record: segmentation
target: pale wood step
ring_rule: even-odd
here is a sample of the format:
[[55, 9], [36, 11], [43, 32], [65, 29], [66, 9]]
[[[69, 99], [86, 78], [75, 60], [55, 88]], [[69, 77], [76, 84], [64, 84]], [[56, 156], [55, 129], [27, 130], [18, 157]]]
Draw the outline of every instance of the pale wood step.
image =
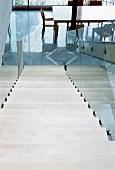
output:
[[54, 163], [55, 167], [57, 164], [62, 164], [60, 165], [67, 164], [65, 165], [70, 164], [79, 164], [77, 165], [86, 164], [86, 165], [93, 164], [100, 165], [100, 164], [104, 165], [108, 164], [113, 165], [115, 166], [115, 155], [107, 155], [98, 153], [98, 157], [97, 154], [90, 153], [90, 152], [86, 154], [84, 154], [84, 156], [80, 153], [74, 154], [76, 155], [68, 154], [55, 154], [47, 155], [32, 154], [18, 157], [14, 156], [10, 157], [2, 158], [0, 160], [2, 164], [20, 164], [45, 164], [43, 165], [49, 164], [53, 165]]
[[[60, 143], [63, 144], [67, 143], [73, 145], [71, 144], [76, 144], [77, 146], [77, 142], [84, 142], [88, 141], [90, 145], [91, 141], [93, 142], [97, 141], [99, 147], [100, 145], [101, 147], [101, 143], [99, 142], [109, 142], [107, 138], [107, 135], [105, 134], [106, 135], [102, 134], [104, 135], [100, 134], [102, 135], [96, 136], [96, 138], [92, 138], [91, 136], [87, 138], [80, 137], [76, 138], [72, 139], [74, 138], [64, 138], [60, 137], [60, 139], [58, 134], [57, 138], [50, 138], [44, 139], [46, 138], [42, 139], [44, 138], [35, 139], [31, 138], [32, 139], [26, 139], [26, 138], [24, 139], [19, 137], [17, 138], [11, 138], [13, 139], [8, 138], [0, 140], [0, 145], [3, 145], [3, 143], [5, 147], [5, 145], [9, 146], [12, 145], [10, 146], [15, 145], [13, 146], [17, 147], [17, 145], [29, 145], [44, 144], [50, 144], [52, 145], [56, 143], [60, 145]], [[114, 152], [114, 149], [113, 150]]]
[[94, 82], [98, 81], [96, 82], [101, 81], [101, 82], [104, 81], [109, 81], [109, 79], [108, 74], [106, 78], [105, 76], [100, 77], [100, 76], [95, 79], [96, 78], [92, 76], [94, 75], [85, 77], [75, 75], [71, 75], [73, 76], [70, 76], [73, 81], [74, 81], [74, 80], [83, 82], [87, 81], [85, 82], [90, 81], [92, 82], [93, 80]]
[[[35, 96], [35, 93], [30, 93], [30, 90], [29, 92], [28, 90], [29, 95], [25, 94], [23, 94], [22, 98], [21, 95], [17, 94], [16, 95], [14, 91], [14, 94], [12, 94], [10, 95], [12, 96], [7, 98], [7, 103], [13, 102], [16, 103], [20, 102], [25, 103], [34, 103], [43, 102], [44, 100], [44, 104], [46, 102], [51, 102], [52, 100], [52, 104], [54, 102], [62, 102], [62, 103], [64, 102], [83, 103], [85, 104], [83, 98], [80, 96], [69, 94], [64, 93], [60, 94], [56, 93], [50, 93], [49, 95], [46, 93], [42, 94], [41, 92], [41, 94], [38, 92], [36, 92], [36, 95], [38, 96]], [[31, 98], [31, 97], [34, 97], [33, 101]], [[26, 97], [29, 96], [29, 98]], [[21, 93], [22, 95], [22, 92]]]
[[37, 77], [38, 78], [27, 78], [23, 77], [25, 78], [20, 78], [20, 83], [24, 83], [22, 82], [28, 83], [32, 82], [35, 83], [39, 83], [37, 82], [41, 83], [48, 82], [52, 82], [53, 84], [53, 82], [57, 83], [62, 82], [69, 83], [69, 81], [70, 80], [66, 79], [61, 78], [63, 79], [60, 78], [56, 78], [56, 77], [51, 79], [49, 78], [50, 79], [46, 78], [45, 79], [41, 78]]
[[87, 65], [80, 65], [76, 66], [78, 65], [73, 66], [69, 65], [71, 66], [68, 66], [68, 70], [74, 70], [72, 71], [79, 69], [87, 69], [92, 70], [90, 69], [95, 70], [99, 70], [97, 69], [101, 70], [99, 69], [103, 70], [100, 66], [90, 65], [91, 66]]
[[[56, 142], [56, 144], [39, 144], [32, 146], [27, 144], [27, 147], [26, 145], [22, 145], [22, 147], [18, 147], [18, 145], [13, 146], [13, 147], [11, 150], [11, 144], [9, 149], [8, 145], [6, 148], [1, 148], [0, 154], [2, 154], [2, 157], [7, 157], [11, 155], [14, 156], [19, 157], [21, 153], [22, 157], [24, 157], [24, 155], [29, 155], [27, 156], [34, 154], [32, 155], [36, 154], [37, 155], [38, 153], [38, 158], [41, 152], [42, 152], [41, 156], [46, 154], [49, 153], [49, 155], [52, 154], [63, 154], [67, 156], [69, 154], [71, 154], [71, 152], [77, 155], [77, 151], [79, 154], [81, 149], [81, 154], [83, 154], [83, 151], [85, 155], [88, 155], [88, 150], [91, 155], [93, 151], [93, 154], [99, 154], [101, 157], [101, 155], [110, 156], [112, 151], [113, 150], [115, 149], [114, 147], [107, 145], [102, 146], [104, 143], [104, 141], [98, 141], [98, 144], [101, 144], [102, 147], [101, 147], [94, 145], [88, 146], [90, 145], [86, 145], [82, 142], [83, 145], [80, 145], [80, 143], [78, 140], [76, 147], [75, 145], [71, 145], [65, 144], [66, 145], [60, 143], [60, 149], [59, 146]], [[88, 141], [91, 143], [94, 141]], [[113, 155], [115, 156], [114, 153]], [[20, 144], [19, 146], [21, 146]]]
[[18, 77], [14, 75], [14, 77], [12, 74], [7, 76], [6, 75], [2, 75], [2, 77], [0, 74], [0, 81], [3, 82], [8, 82], [9, 80], [9, 82], [12, 81], [16, 80], [17, 78]]
[[3, 163], [1, 164], [2, 170], [16, 170], [14, 169], [21, 170], [26, 170], [26, 169], [30, 170], [34, 169], [35, 170], [41, 169], [42, 170], [50, 170], [48, 169], [53, 170], [71, 170], [69, 169], [74, 170], [78, 169], [81, 170], [98, 170], [96, 169], [101, 170], [113, 170], [115, 169], [115, 165], [112, 164], [112, 165], [109, 164], [108, 166], [107, 163], [103, 164], [104, 163], [100, 164], [102, 163], [98, 164], [100, 163], [97, 164], [93, 163], [85, 164], [81, 163], [83, 164], [78, 163], [80, 164], [76, 163], [78, 164], [58, 164], [60, 163], [54, 164], [43, 164], [35, 163], [37, 164], [25, 163], [27, 164], [23, 163], [22, 164], [18, 163], [14, 164], [10, 163]]
[[105, 96], [107, 95], [97, 96], [99, 95], [95, 96], [97, 95], [89, 96], [88, 96], [84, 95], [87, 97], [85, 97], [87, 101], [91, 103], [95, 101], [97, 102], [104, 103], [112, 103], [110, 102], [115, 101], [115, 99], [110, 96], [109, 98], [107, 97]]
[[[63, 143], [72, 142], [74, 139], [74, 143], [75, 141], [77, 146], [77, 141], [82, 141], [80, 140], [86, 141], [88, 140], [90, 144], [90, 141], [108, 141], [107, 135], [103, 133], [98, 133], [98, 132], [94, 130], [94, 132], [92, 132], [92, 133], [88, 131], [89, 132], [85, 135], [84, 135], [81, 130], [81, 133], [77, 133], [79, 136], [72, 135], [68, 136], [66, 134], [62, 134], [62, 137], [61, 134], [56, 135], [56, 134], [49, 135], [49, 134], [43, 136], [39, 135], [37, 135], [38, 137], [31, 136], [26, 134], [27, 133], [23, 134], [20, 135], [19, 133], [19, 136], [14, 134], [15, 135], [11, 134], [8, 137], [8, 133], [6, 138], [6, 134], [3, 135], [3, 137], [1, 137], [0, 144], [28, 144], [26, 143], [31, 144], [37, 143], [41, 142], [39, 143], [44, 143], [44, 141], [46, 141], [45, 143], [51, 143], [51, 141], [54, 143], [58, 142], [58, 140], [61, 141], [63, 141]], [[83, 135], [81, 138], [80, 134]], [[93, 134], [96, 133], [96, 135]], [[56, 136], [58, 137], [55, 137]], [[66, 137], [63, 137], [64, 136]]]
[[98, 105], [99, 103], [99, 105], [103, 104], [101, 105], [105, 104], [109, 104], [114, 106], [115, 105], [115, 101], [114, 100], [110, 101], [111, 100], [107, 101], [109, 100], [100, 100], [102, 101], [94, 100], [95, 101], [91, 100], [90, 101], [89, 103], [92, 105]]
[[[98, 120], [94, 119], [96, 120], [89, 120], [85, 121], [87, 120], [82, 121], [82, 119], [80, 120], [70, 119], [69, 121], [65, 122], [65, 119], [59, 119], [55, 120], [57, 119], [40, 120], [36, 118], [32, 119], [33, 118], [26, 119], [12, 118], [11, 121], [8, 117], [6, 120], [6, 121], [7, 122], [3, 121], [4, 122], [3, 124], [0, 120], [0, 125], [3, 126], [3, 125], [7, 125], [11, 126], [12, 125], [16, 126], [23, 125], [23, 127], [26, 122], [26, 126], [33, 126], [37, 128], [38, 127], [48, 126], [52, 126], [56, 127], [54, 126], [67, 127], [88, 127], [92, 126], [93, 127], [100, 126], [98, 122]], [[8, 120], [10, 121], [7, 121]]]
[[24, 75], [22, 72], [22, 75], [18, 78], [21, 79], [25, 79], [23, 78], [27, 79], [31, 79], [29, 78], [35, 79], [39, 79], [37, 78], [42, 79], [40, 78], [45, 79], [56, 79], [54, 78], [61, 79], [65, 79], [65, 80], [69, 79], [67, 75], [66, 76], [66, 72], [62, 72], [62, 74], [60, 73], [59, 75], [58, 72], [53, 74], [54, 73], [50, 73], [46, 72], [48, 73], [43, 72], [45, 73], [38, 72], [38, 75], [37, 72], [34, 76], [34, 74], [30, 74], [26, 75], [28, 74]]
[[98, 83], [96, 84], [101, 83], [99, 84], [104, 83], [110, 83], [108, 79], [102, 78], [98, 79], [98, 78], [94, 80], [89, 78], [87, 78], [87, 80], [83, 78], [82, 80], [82, 78], [80, 79], [72, 78], [73, 83], [74, 82], [83, 83]]
[[3, 102], [4, 104], [4, 96], [0, 96], [0, 106]]
[[111, 84], [108, 82], [109, 83], [101, 82], [103, 83], [99, 83], [91, 82], [93, 83], [89, 82], [91, 83], [86, 82], [82, 83], [84, 82], [78, 82], [74, 81], [74, 84], [79, 88], [84, 88], [82, 87], [87, 88], [98, 88], [96, 87], [100, 88], [104, 87], [102, 88], [111, 88]]
[[107, 88], [99, 87], [101, 88], [95, 87], [94, 89], [86, 87], [87, 88], [83, 87], [84, 88], [80, 87], [79, 86], [79, 90], [82, 92], [94, 92], [95, 91], [96, 92], [100, 90], [101, 93], [102, 91], [105, 92], [113, 94], [112, 89], [115, 89], [113, 87], [111, 88], [105, 87]]
[[46, 78], [44, 77], [50, 77], [50, 75], [53, 79], [56, 75], [59, 79], [60, 78], [67, 77], [68, 79], [68, 76], [66, 76], [66, 72], [64, 70], [60, 71], [62, 70], [53, 70], [55, 71], [51, 70], [44, 70], [46, 71], [42, 70], [40, 71], [39, 69], [35, 71], [33, 71], [29, 70], [31, 71], [26, 71], [24, 70], [21, 74], [20, 78], [25, 78], [23, 77], [27, 78], [32, 77], [33, 78], [42, 77]]
[[14, 104], [9, 104], [5, 103], [4, 107], [7, 108], [18, 108], [29, 109], [27, 108], [32, 109], [45, 109], [43, 108], [48, 109], [87, 109], [87, 104], [78, 104], [78, 106], [76, 101], [76, 104], [71, 104], [73, 103], [69, 104], [70, 103], [66, 104], [67, 103], [63, 104], [60, 103], [58, 104], [59, 103], [55, 104], [52, 105], [51, 103], [47, 104], [39, 104], [35, 105], [37, 104], [33, 104], [29, 105], [31, 104], [25, 104], [27, 105], [20, 103], [22, 104], [18, 104], [12, 105]]
[[[19, 126], [19, 124], [17, 121], [13, 122], [9, 121], [8, 123], [5, 122], [2, 126], [2, 122], [0, 122], [1, 133], [1, 137], [5, 136], [9, 136], [10, 134], [10, 132], [12, 132], [11, 136], [14, 135], [13, 138], [14, 138], [18, 135], [20, 135], [16, 138], [20, 138], [21, 134], [23, 136], [24, 134], [29, 135], [31, 136], [29, 137], [35, 137], [35, 135], [40, 135], [39, 136], [39, 138], [42, 133], [42, 137], [46, 137], [45, 138], [49, 137], [47, 135], [49, 134], [53, 136], [55, 134], [54, 138], [55, 136], [56, 140], [60, 135], [60, 139], [63, 138], [63, 139], [67, 136], [65, 135], [76, 136], [76, 139], [82, 138], [83, 136], [83, 139], [88, 137], [92, 140], [95, 140], [91, 137], [93, 136], [97, 136], [97, 138], [100, 134], [102, 140], [103, 139], [107, 139], [107, 132], [106, 127], [100, 127], [98, 124], [98, 120], [97, 122], [93, 120], [84, 120], [83, 118], [83, 123], [79, 122], [79, 124], [77, 119], [76, 124], [74, 123], [72, 127], [72, 125], [68, 123], [63, 124], [65, 125], [59, 124], [59, 121], [52, 123], [54, 121], [48, 121], [48, 122], [41, 120], [44, 123], [39, 123], [40, 121], [39, 122], [38, 120], [39, 125], [33, 125], [31, 122], [30, 126], [27, 122], [27, 125], [24, 125], [24, 124], [22, 121]], [[14, 129], [14, 125], [17, 129], [15, 131]], [[20, 127], [20, 125], [22, 126], [23, 124], [23, 127]], [[90, 123], [88, 122], [92, 122], [93, 123]], [[88, 127], [88, 123], [89, 123], [89, 125]], [[94, 125], [91, 124], [95, 123], [94, 124]], [[51, 124], [52, 126], [49, 125]], [[11, 127], [8, 126], [10, 125]], [[71, 123], [71, 121], [69, 122]], [[83, 124], [84, 122], [84, 126]], [[58, 128], [57, 126], [58, 124]], [[56, 136], [57, 134], [57, 138]], [[77, 136], [78, 134], [78, 138]], [[36, 137], [37, 140], [37, 136]], [[114, 132], [114, 129], [113, 130]], [[20, 134], [17, 134], [18, 133]], [[70, 133], [72, 134], [69, 134]], [[72, 141], [72, 138], [71, 139]]]
[[0, 95], [7, 95], [7, 93], [9, 90], [9, 88], [5, 88], [4, 87], [0, 88]]
[[79, 67], [73, 68], [69, 68], [69, 67], [68, 65], [67, 72], [69, 74], [71, 74], [76, 73], [81, 71], [82, 72], [91, 72], [92, 74], [98, 72], [107, 72], [105, 70], [99, 67], [95, 68], [97, 67], [82, 67], [82, 66], [78, 68]]
[[64, 89], [63, 85], [62, 87], [50, 87], [52, 86], [46, 87], [42, 86], [38, 87], [33, 87], [35, 86], [29, 87], [24, 86], [20, 87], [19, 86], [17, 87], [16, 85], [14, 89], [11, 90], [13, 90], [11, 94], [12, 96], [19, 95], [17, 96], [22, 96], [22, 92], [24, 96], [25, 95], [30, 96], [32, 95], [32, 90], [34, 94], [35, 92], [41, 94], [39, 95], [44, 94], [65, 94], [63, 93], [68, 94], [72, 94], [78, 96], [80, 96], [80, 94], [78, 93], [76, 88], [66, 87]]
[[100, 71], [96, 72], [95, 70], [95, 72], [91, 72], [91, 70], [88, 72], [84, 70], [85, 71], [78, 70], [80, 71], [77, 71], [73, 73], [67, 73], [68, 78], [80, 80], [85, 78], [86, 80], [86, 76], [89, 80], [94, 78], [94, 75], [97, 79], [100, 78], [98, 79], [103, 78], [105, 79], [109, 77], [108, 76], [107, 72]]
[[0, 77], [9, 77], [9, 76], [13, 77], [17, 77], [18, 75], [18, 70], [17, 66], [10, 66], [12, 65], [8, 66], [9, 65], [5, 66], [1, 65], [3, 66], [0, 68]]
[[17, 149], [20, 148], [18, 149], [22, 148], [26, 148], [35, 149], [41, 147], [45, 147], [43, 148], [50, 146], [50, 147], [53, 146], [57, 146], [57, 144], [59, 148], [59, 144], [61, 146], [65, 145], [66, 147], [70, 146], [68, 147], [72, 146], [73, 148], [73, 146], [78, 147], [78, 148], [84, 146], [82, 147], [89, 148], [87, 147], [93, 148], [94, 148], [94, 147], [98, 149], [101, 145], [101, 148], [105, 149], [105, 148], [109, 150], [110, 152], [111, 150], [114, 151], [115, 147], [115, 141], [108, 141], [104, 140], [104, 141], [99, 140], [101, 141], [91, 140], [87, 141], [83, 140], [79, 140], [78, 139], [77, 144], [76, 146], [76, 141], [69, 140], [65, 142], [61, 140], [53, 141], [55, 140], [50, 140], [44, 141], [46, 140], [42, 141], [41, 140], [37, 142], [36, 141], [32, 143], [32, 142], [25, 141], [27, 142], [25, 143], [0, 143], [0, 148], [3, 148], [7, 150], [8, 147], [8, 149], [13, 148], [15, 149], [16, 147]]
[[99, 70], [95, 70], [87, 69], [89, 70], [85, 69], [79, 69], [77, 70], [73, 70], [69, 72], [67, 69], [67, 75], [70, 77], [74, 76], [75, 78], [75, 74], [77, 76], [78, 75], [82, 75], [80, 76], [84, 75], [82, 76], [87, 75], [87, 77], [89, 73], [89, 76], [96, 75], [105, 76], [109, 77], [107, 76], [107, 72], [105, 70], [97, 69]]
[[37, 121], [43, 121], [47, 120], [54, 121], [52, 120], [57, 121], [64, 121], [64, 119], [66, 123], [66, 121], [70, 122], [68, 121], [74, 121], [72, 122], [77, 121], [75, 122], [80, 121], [82, 120], [83, 122], [87, 121], [85, 122], [90, 121], [94, 121], [95, 124], [95, 121], [98, 122], [98, 118], [95, 117], [90, 115], [91, 116], [85, 116], [83, 117], [82, 115], [78, 117], [74, 116], [71, 116], [71, 114], [67, 116], [63, 116], [63, 114], [61, 118], [60, 115], [54, 115], [56, 114], [52, 115], [54, 114], [51, 115], [51, 113], [49, 118], [49, 115], [41, 116], [43, 115], [37, 116], [35, 116], [31, 117], [33, 116], [23, 117], [19, 116], [21, 117], [14, 116], [16, 117], [6, 117], [8, 118], [4, 117], [1, 117], [0, 122], [0, 123], [5, 122], [3, 123], [8, 122], [6, 123], [11, 122], [15, 122], [16, 120], [16, 122], [20, 121], [21, 123], [21, 120], [26, 122], [30, 122], [28, 121], [30, 120], [34, 121], [35, 119], [35, 123]]
[[50, 116], [63, 117], [67, 117], [65, 116], [70, 117], [68, 116], [75, 117], [94, 117], [93, 114], [93, 110], [91, 109], [79, 109], [81, 110], [77, 109], [44, 109], [46, 108], [37, 110], [35, 109], [24, 109], [24, 112], [22, 109], [18, 108], [20, 109], [15, 108], [15, 109], [10, 108], [12, 109], [7, 109], [3, 108], [5, 109], [0, 109], [0, 117], [27, 117], [25, 116], [29, 117], [36, 116], [40, 117], [44, 117], [45, 118], [47, 116], [52, 117]]
[[50, 72], [45, 72], [47, 73], [43, 72], [42, 74], [42, 72], [28, 73], [22, 72], [24, 73], [22, 73], [20, 78], [22, 79], [25, 78], [25, 79], [34, 78], [32, 79], [36, 78], [39, 79], [37, 78], [42, 78], [46, 79], [44, 78], [48, 79], [52, 79], [53, 78], [54, 79], [56, 77], [59, 79], [65, 78], [63, 79], [68, 79], [68, 77], [67, 77], [65, 72], [63, 70], [62, 74], [60, 71], [60, 73], [56, 72], [58, 73], [54, 72], [56, 73]]
[[101, 97], [105, 96], [110, 99], [113, 99], [114, 97], [112, 91], [113, 90], [104, 91], [96, 90], [95, 92], [95, 89], [91, 91], [82, 91], [83, 96], [88, 97]]
[[88, 147], [92, 148], [96, 147], [94, 148], [99, 149], [101, 145], [102, 150], [107, 149], [110, 151], [112, 150], [113, 152], [115, 148], [115, 141], [100, 141], [92, 140], [88, 141], [87, 139], [87, 141], [83, 140], [79, 140], [78, 139], [77, 144], [76, 146], [76, 141], [72, 141], [68, 140], [65, 144], [64, 141], [59, 140], [55, 142], [53, 141], [55, 140], [49, 140], [47, 141], [42, 141], [44, 142], [38, 141], [38, 143], [34, 142], [35, 143], [28, 143], [28, 140], [27, 143], [20, 143], [14, 144], [16, 143], [8, 144], [0, 143], [0, 148], [6, 149], [6, 151], [8, 147], [8, 149], [13, 148], [15, 149], [18, 148], [16, 149], [20, 148], [18, 149], [25, 148], [23, 149], [27, 148], [34, 149], [41, 147], [45, 147], [44, 148], [49, 146], [52, 147], [50, 146], [54, 147], [53, 146], [57, 147], [55, 146], [59, 147], [58, 143], [59, 145], [60, 143], [60, 147], [61, 146], [65, 145], [66, 147], [70, 146], [68, 147], [72, 146], [72, 147], [74, 146], [80, 148], [78, 147], [83, 147], [88, 148]]
[[[34, 140], [37, 142], [41, 140], [46, 140], [46, 143], [48, 139], [51, 140], [71, 140], [71, 141], [74, 140], [94, 140], [101, 141], [99, 140], [105, 141], [103, 140], [107, 141], [108, 140], [107, 135], [105, 129], [99, 129], [93, 128], [95, 129], [85, 126], [83, 127], [85, 128], [79, 128], [82, 126], [77, 126], [79, 127], [74, 129], [67, 127], [69, 128], [63, 128], [63, 126], [59, 128], [51, 128], [44, 125], [43, 129], [41, 126], [36, 126], [32, 127], [30, 124], [30, 129], [28, 125], [26, 126], [22, 125], [24, 124], [19, 124], [24, 127], [23, 128], [19, 128], [19, 126], [17, 125], [14, 127], [18, 129], [17, 130], [13, 130], [13, 128], [9, 128], [8, 130], [8, 125], [5, 124], [5, 126], [1, 127], [1, 125], [0, 125], [2, 133], [1, 136], [1, 142], [6, 140], [7, 142], [11, 141], [10, 142], [14, 140], [19, 142], [21, 140], [24, 142], [28, 141], [27, 144], [30, 140], [30, 142]], [[14, 125], [12, 122], [12, 126]], [[47, 129], [44, 128], [47, 127]], [[60, 147], [60, 146], [61, 145], [57, 146]], [[38, 130], [36, 129], [39, 128]], [[9, 125], [11, 125], [10, 123]], [[12, 130], [12, 134], [11, 132]]]
[[53, 70], [58, 69], [63, 69], [65, 67], [62, 65], [57, 65], [59, 66], [55, 65], [25, 65], [24, 68], [24, 70], [29, 69], [29, 70], [33, 68], [34, 70], [37, 69], [37, 70], [40, 69], [44, 69], [42, 70], [49, 69], [55, 69]]
[[[105, 147], [91, 146], [86, 146], [84, 145], [80, 146], [79, 144], [75, 146], [67, 145], [66, 144], [60, 145], [60, 149], [58, 145], [54, 145], [54, 143], [51, 147], [51, 145], [39, 145], [37, 148], [37, 144], [35, 149], [35, 147], [17, 148], [1, 148], [0, 154], [1, 154], [4, 159], [4, 157], [8, 158], [11, 154], [11, 158], [15, 156], [15, 157], [20, 159], [20, 155], [22, 155], [22, 158], [27, 157], [25, 156], [29, 157], [33, 155], [35, 158], [35, 154], [37, 159], [37, 156], [39, 161], [40, 156], [41, 154], [42, 159], [45, 158], [46, 154], [47, 156], [49, 155], [50, 157], [57, 154], [57, 155], [64, 156], [69, 158], [69, 154], [71, 155], [71, 153], [73, 154], [70, 158], [77, 156], [77, 153], [80, 154], [80, 149], [81, 151], [81, 155], [82, 155], [84, 151], [84, 155], [88, 156], [90, 158], [88, 155], [88, 151], [90, 155], [94, 154], [94, 155], [98, 154], [100, 157], [107, 156], [107, 157], [111, 156], [112, 149], [115, 149], [115, 148], [109, 147], [111, 148], [110, 150], [108, 146]], [[115, 157], [114, 153], [113, 156], [114, 157]]]
[[43, 81], [45, 82], [40, 81], [42, 82], [38, 81], [34, 82], [29, 81], [31, 82], [26, 81], [22, 82], [20, 81], [16, 84], [15, 88], [20, 88], [18, 87], [22, 88], [20, 87], [25, 88], [26, 87], [41, 88], [72, 88], [73, 86], [73, 84], [72, 83], [68, 81], [69, 82], [55, 82], [57, 83], [53, 82], [47, 82]]

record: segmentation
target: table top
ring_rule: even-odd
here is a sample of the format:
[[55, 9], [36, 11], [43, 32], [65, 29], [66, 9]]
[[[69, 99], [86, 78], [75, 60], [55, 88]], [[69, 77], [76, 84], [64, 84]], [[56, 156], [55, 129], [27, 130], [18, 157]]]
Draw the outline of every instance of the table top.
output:
[[[89, 22], [103, 22], [109, 20], [114, 20], [115, 18], [115, 6], [78, 6], [77, 9], [77, 14], [76, 21]], [[73, 6], [54, 6], [52, 7], [53, 11], [53, 17], [54, 21], [60, 22], [64, 22], [71, 21], [72, 7]]]

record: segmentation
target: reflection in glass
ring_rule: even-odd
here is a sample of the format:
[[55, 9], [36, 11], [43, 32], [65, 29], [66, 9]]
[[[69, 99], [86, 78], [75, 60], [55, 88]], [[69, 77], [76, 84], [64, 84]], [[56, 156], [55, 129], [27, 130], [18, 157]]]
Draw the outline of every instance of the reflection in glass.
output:
[[115, 140], [115, 106], [114, 108], [115, 102], [115, 87], [115, 51], [114, 53], [115, 45], [115, 39], [114, 35], [115, 31], [115, 20], [111, 20], [113, 21], [108, 21], [106, 22], [88, 26], [89, 27], [84, 27], [84, 30], [80, 28], [78, 32], [79, 34], [83, 32], [83, 37], [82, 39], [79, 35], [77, 42], [77, 47], [76, 52], [77, 56], [76, 63], [71, 63], [71, 65], [67, 67], [67, 72], [72, 81], [76, 87], [77, 87], [87, 103], [89, 103], [88, 107], [94, 110], [93, 114], [98, 117], [101, 123], [99, 124], [104, 127], [105, 127], [108, 135], [108, 139], [111, 140]]
[[104, 38], [104, 42], [106, 37], [110, 37], [112, 42], [113, 35], [114, 33], [112, 24], [105, 24], [103, 27], [93, 28], [93, 31], [92, 40], [94, 40], [94, 33], [98, 33], [96, 34], [100, 36], [100, 40], [101, 42]]
[[13, 5], [28, 5], [28, 0], [13, 0]]
[[[68, 3], [68, 1], [66, 0], [28, 0], [30, 1], [26, 0], [13, 0], [13, 4], [14, 6], [17, 5], [15, 6], [21, 5], [31, 5], [29, 6], [34, 5], [67, 5]], [[28, 3], [29, 1], [29, 4]]]

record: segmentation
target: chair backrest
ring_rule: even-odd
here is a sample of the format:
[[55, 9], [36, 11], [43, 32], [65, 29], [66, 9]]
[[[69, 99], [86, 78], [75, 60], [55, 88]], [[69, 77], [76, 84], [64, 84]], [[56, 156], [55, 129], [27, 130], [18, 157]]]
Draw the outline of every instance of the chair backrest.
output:
[[91, 0], [89, 5], [92, 6], [102, 6], [102, 1], [100, 0], [99, 1], [93, 0], [95, 1]]
[[43, 23], [44, 25], [45, 21], [45, 15], [42, 7], [40, 10], [40, 12], [42, 17]]
[[[78, 6], [83, 6], [83, 0], [78, 0]], [[68, 6], [72, 6], [73, 2], [73, 0], [68, 0]]]

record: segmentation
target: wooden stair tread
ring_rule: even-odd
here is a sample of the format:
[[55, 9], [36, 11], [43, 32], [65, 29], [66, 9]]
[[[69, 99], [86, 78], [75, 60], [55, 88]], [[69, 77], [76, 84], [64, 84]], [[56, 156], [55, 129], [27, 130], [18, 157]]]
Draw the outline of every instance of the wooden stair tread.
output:
[[27, 104], [26, 105], [21, 103], [22, 104], [18, 104], [12, 105], [14, 104], [9, 104], [5, 103], [4, 108], [21, 108], [22, 107], [24, 109], [29, 109], [27, 108], [31, 109], [35, 109], [33, 108], [38, 109], [43, 109], [45, 107], [47, 109], [82, 109], [80, 110], [84, 109], [88, 109], [87, 108], [86, 106], [88, 105], [82, 104], [77, 105], [77, 101], [76, 104], [71, 104], [73, 103], [69, 104], [71, 103], [65, 104], [67, 103], [62, 104], [58, 103], [60, 104], [56, 103], [58, 104], [53, 104], [53, 105], [50, 103], [42, 104], [44, 103], [39, 104], [35, 105], [37, 104], [31, 104], [33, 105]]
[[14, 164], [16, 163], [13, 164], [9, 163], [5, 164], [7, 163], [3, 163], [1, 164], [2, 170], [6, 170], [6, 167], [8, 170], [10, 166], [11, 170], [16, 170], [14, 169], [21, 170], [26, 170], [24, 169], [33, 170], [31, 169], [37, 170], [39, 169], [44, 170], [68, 170], [72, 169], [71, 170], [81, 169], [79, 170], [98, 170], [96, 169], [101, 170], [113, 170], [115, 169], [115, 165], [107, 165], [107, 163], [103, 164], [100, 163], [99, 165], [99, 163], [95, 165], [95, 163], [83, 164], [82, 165], [77, 163], [78, 164], [71, 164], [71, 165], [64, 163], [66, 164], [57, 164], [59, 163], [52, 165], [54, 164], [43, 164], [35, 163], [37, 164], [29, 163], [25, 164], [21, 163], [23, 164], [18, 163]]
[[32, 109], [34, 110], [30, 109], [24, 109], [24, 111], [21, 111], [23, 110], [19, 108], [18, 110], [18, 108], [12, 109], [4, 109], [6, 108], [0, 110], [0, 117], [24, 117], [28, 116], [26, 117], [30, 116], [28, 117], [35, 116], [39, 116], [37, 117], [41, 116], [43, 117], [47, 116], [51, 116], [66, 117], [66, 116], [69, 117], [67, 116], [76, 117], [94, 117], [93, 114], [93, 113], [92, 109], [83, 109], [79, 110], [75, 109], [38, 109], [40, 110]]

